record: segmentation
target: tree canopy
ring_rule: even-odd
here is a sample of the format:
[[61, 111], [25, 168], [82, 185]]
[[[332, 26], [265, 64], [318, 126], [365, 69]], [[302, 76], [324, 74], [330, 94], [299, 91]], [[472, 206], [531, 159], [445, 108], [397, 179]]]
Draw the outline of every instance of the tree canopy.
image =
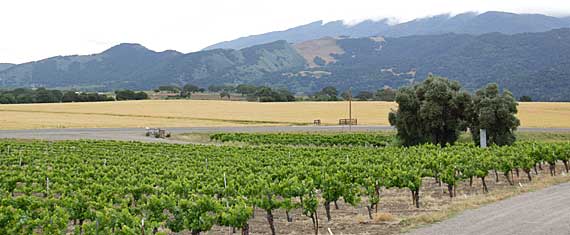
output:
[[487, 135], [487, 143], [501, 146], [504, 145], [510, 145], [514, 143], [516, 139], [514, 133], [516, 129], [520, 124], [519, 119], [515, 116], [517, 112], [517, 102], [513, 95], [508, 91], [504, 91], [500, 93], [498, 84], [489, 84], [484, 88], [477, 91], [473, 97], [473, 101], [469, 111], [470, 117], [470, 123], [469, 127], [475, 144], [479, 144], [480, 129], [486, 129]]
[[471, 101], [470, 95], [461, 89], [461, 85], [456, 81], [452, 81], [442, 77], [434, 76], [430, 75], [423, 83], [410, 87], [401, 88], [396, 95], [396, 101], [399, 106], [398, 110], [392, 111], [389, 115], [389, 120], [391, 125], [396, 127], [398, 131], [398, 136], [403, 145], [407, 146], [425, 143], [430, 143], [437, 144], [443, 147], [448, 144], [452, 144], [458, 139], [460, 132], [466, 129], [466, 125], [467, 117], [466, 112]]

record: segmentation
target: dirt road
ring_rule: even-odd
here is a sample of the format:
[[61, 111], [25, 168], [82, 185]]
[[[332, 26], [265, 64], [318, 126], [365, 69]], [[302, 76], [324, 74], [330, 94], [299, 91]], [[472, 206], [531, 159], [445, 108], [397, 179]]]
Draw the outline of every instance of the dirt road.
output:
[[486, 206], [476, 209], [467, 211], [455, 217], [442, 222], [412, 231], [409, 235], [444, 235], [448, 234], [461, 235], [473, 234], [484, 235], [492, 235], [531, 234], [535, 235], [544, 234], [570, 234], [570, 183], [566, 183], [547, 188], [542, 190], [521, 195]]
[[[71, 140], [84, 139], [107, 140], [136, 141], [151, 142], [186, 143], [181, 141], [166, 139], [157, 139], [144, 136], [145, 129], [141, 128], [88, 128], [86, 129], [49, 129], [27, 130], [0, 130], [0, 138], [32, 139], [55, 140]], [[204, 127], [182, 128], [167, 128], [165, 129], [173, 134], [190, 133], [205, 133], [228, 132], [328, 132], [334, 132], [349, 131], [349, 126], [251, 126], [249, 127]], [[520, 128], [519, 131], [536, 132], [570, 132], [570, 128]], [[381, 131], [394, 130], [389, 126], [354, 126], [350, 130], [357, 131]]]

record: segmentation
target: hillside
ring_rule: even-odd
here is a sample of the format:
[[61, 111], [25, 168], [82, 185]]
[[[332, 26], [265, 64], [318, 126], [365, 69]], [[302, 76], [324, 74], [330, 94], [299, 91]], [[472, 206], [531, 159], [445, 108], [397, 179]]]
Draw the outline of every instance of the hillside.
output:
[[[424, 79], [430, 72], [460, 81], [467, 88], [473, 90], [491, 82], [496, 82], [514, 92], [516, 96], [529, 95], [535, 99], [550, 101], [570, 100], [570, 29], [561, 29], [542, 33], [529, 33], [510, 35], [495, 33], [476, 36], [464, 34], [453, 34], [418, 36], [413, 36], [398, 38], [375, 38], [341, 39], [335, 41], [342, 50], [343, 54], [331, 54], [335, 62], [320, 66], [283, 74], [276, 74], [266, 77], [266, 84], [287, 86], [298, 91], [314, 91], [326, 86], [334, 86], [343, 90], [352, 87], [356, 90], [370, 90], [386, 86], [399, 87]], [[298, 53], [305, 54], [304, 50]]]
[[239, 49], [280, 40], [285, 40], [291, 43], [296, 43], [326, 37], [346, 36], [361, 37], [373, 36], [389, 28], [389, 26], [386, 20], [378, 21], [372, 21], [368, 20], [352, 26], [347, 25], [340, 21], [336, 21], [325, 23], [322, 21], [318, 21], [286, 30], [267, 33], [263, 34], [244, 37], [229, 41], [218, 43], [205, 48], [204, 50], [219, 49]]
[[192, 83], [202, 87], [225, 84], [249, 84], [288, 88], [293, 91], [309, 94], [328, 86], [335, 86], [341, 91], [352, 87], [354, 92], [366, 90], [371, 91], [384, 87], [396, 88], [422, 80], [430, 73], [448, 77], [460, 81], [467, 89], [474, 90], [494, 81], [514, 92], [516, 96], [529, 95], [535, 100], [552, 101], [570, 100], [570, 29], [558, 29], [540, 33], [525, 33], [512, 35], [493, 33], [476, 36], [467, 34], [452, 34], [394, 37], [334, 38], [330, 37], [293, 44], [281, 41], [245, 48], [240, 50], [220, 49], [185, 54], [174, 51], [155, 52], [137, 44], [121, 44], [99, 54], [79, 56], [60, 56], [15, 66], [0, 72], [0, 84], [6, 87], [22, 87], [77, 88], [85, 90], [150, 89], [163, 85], [181, 85]]
[[555, 29], [570, 27], [570, 21], [566, 18], [559, 18], [538, 14], [518, 14], [503, 12], [486, 12], [482, 14], [470, 13], [460, 14], [452, 17], [449, 15], [442, 15], [426, 18], [418, 19], [408, 22], [395, 25], [381, 34], [385, 36], [396, 37], [416, 35], [428, 35], [448, 33], [453, 33], [479, 35], [489, 33], [497, 32], [505, 34], [513, 34], [529, 32], [543, 32]]
[[7, 69], [13, 66], [14, 66], [14, 64], [6, 63], [0, 63], [0, 71], [6, 70]]
[[285, 40], [291, 43], [296, 43], [326, 37], [348, 36], [354, 38], [373, 36], [380, 36], [397, 37], [417, 35], [431, 35], [449, 33], [455, 33], [479, 35], [496, 32], [507, 34], [512, 34], [528, 32], [544, 32], [555, 29], [570, 27], [570, 18], [559, 18], [537, 14], [516, 14], [504, 12], [487, 12], [482, 14], [468, 13], [451, 16], [447, 14], [418, 19], [393, 25], [389, 25], [387, 20], [375, 21], [365, 21], [355, 25], [347, 25], [340, 21], [336, 21], [324, 24], [319, 21], [286, 30], [239, 38], [234, 40], [218, 43], [208, 47], [204, 50], [221, 48], [228, 49], [238, 49], [279, 40]]
[[268, 44], [237, 50], [215, 50], [184, 54], [174, 51], [154, 52], [138, 44], [121, 44], [111, 48], [99, 54], [79, 56], [60, 56], [15, 66], [0, 73], [0, 84], [9, 87], [60, 87], [67, 88], [71, 87], [88, 90], [105, 90], [129, 88], [134, 89], [150, 89], [167, 84], [183, 85], [191, 82], [198, 85], [205, 86], [213, 84], [234, 83], [249, 83], [267, 73], [305, 66], [305, 61], [290, 45], [283, 41], [279, 41]]

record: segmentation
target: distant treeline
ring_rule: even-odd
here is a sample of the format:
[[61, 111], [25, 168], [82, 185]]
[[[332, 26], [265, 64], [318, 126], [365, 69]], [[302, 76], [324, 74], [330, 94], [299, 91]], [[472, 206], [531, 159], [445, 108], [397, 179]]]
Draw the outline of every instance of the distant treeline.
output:
[[34, 89], [22, 88], [10, 90], [0, 90], [0, 104], [14, 104], [37, 103], [49, 103], [72, 102], [87, 102], [110, 101], [114, 101], [114, 97], [108, 97], [108, 96], [96, 93], [89, 93], [72, 91], [50, 90], [43, 88]]
[[144, 100], [149, 98], [148, 94], [144, 92], [137, 92], [129, 90], [118, 90], [120, 91], [115, 91], [115, 97], [117, 101], [132, 100]]
[[134, 92], [129, 90], [115, 91], [116, 97], [106, 95], [93, 92], [61, 91], [63, 90], [50, 90], [43, 88], [34, 89], [24, 88], [18, 88], [11, 90], [0, 90], [0, 104], [16, 104], [39, 103], [57, 103], [80, 102], [96, 102], [122, 100], [135, 100], [148, 99], [148, 95], [144, 92]]
[[[336, 101], [347, 100], [352, 96], [352, 100], [367, 101], [395, 101], [396, 90], [389, 88], [380, 89], [374, 92], [366, 91], [360, 91], [354, 95], [349, 91], [345, 91], [341, 93], [334, 87], [329, 86], [324, 88], [320, 91], [305, 97], [303, 96], [296, 97], [292, 92], [284, 88], [273, 88], [265, 86], [259, 86], [244, 84], [235, 86], [233, 85], [212, 85], [207, 88], [208, 92], [220, 93], [220, 99], [230, 99], [232, 93], [237, 93], [245, 97], [247, 101], [268, 102], [280, 102], [303, 101]], [[204, 92], [207, 90], [191, 84], [188, 84], [183, 87], [179, 87], [174, 85], [169, 85], [161, 86], [154, 90], [156, 92], [161, 92], [178, 93], [177, 98], [190, 98], [192, 93], [199, 92]]]

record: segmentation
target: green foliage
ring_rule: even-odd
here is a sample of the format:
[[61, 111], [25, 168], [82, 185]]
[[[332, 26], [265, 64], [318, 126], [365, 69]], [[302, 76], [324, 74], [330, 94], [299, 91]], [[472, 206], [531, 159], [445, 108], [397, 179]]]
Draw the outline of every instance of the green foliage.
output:
[[180, 93], [180, 97], [186, 98], [190, 98], [192, 94], [193, 93], [197, 92], [204, 91], [204, 89], [198, 87], [198, 86], [190, 84], [186, 84], [181, 90]]
[[309, 134], [297, 133], [218, 133], [210, 136], [211, 140], [226, 142], [239, 142], [258, 145], [288, 145], [301, 146], [305, 145], [324, 146], [359, 146], [382, 147], [387, 146], [392, 142], [393, 138], [391, 135], [383, 134], [359, 133], [320, 134], [314, 133]]
[[533, 101], [531, 97], [529, 96], [524, 95], [520, 97], [519, 100], [521, 102], [531, 102]]
[[116, 91], [115, 90], [116, 100], [120, 101], [127, 100], [144, 100], [150, 98], [147, 96], [149, 95], [144, 92], [136, 92], [129, 90], [118, 90], [120, 91]]
[[325, 87], [321, 90], [321, 91], [314, 94], [311, 99], [317, 101], [339, 101], [338, 94], [339, 96], [338, 91], [335, 87], [329, 86]]
[[9, 104], [32, 103], [48, 103], [71, 102], [87, 102], [110, 101], [114, 101], [114, 99], [105, 95], [101, 95], [97, 93], [79, 92], [71, 91], [49, 90], [44, 88], [32, 89], [19, 88], [12, 90], [0, 90], [0, 104]]
[[250, 95], [254, 94], [257, 90], [258, 88], [255, 86], [253, 85], [241, 84], [236, 87], [236, 92], [241, 94], [245, 96], [246, 95]]
[[459, 137], [460, 131], [465, 130], [467, 117], [465, 112], [470, 102], [470, 98], [469, 94], [461, 90], [461, 86], [458, 82], [435, 76], [429, 76], [423, 83], [410, 87], [406, 87], [399, 90], [396, 97], [396, 101], [400, 107], [396, 111], [389, 113], [389, 120], [391, 125], [396, 127], [398, 132], [398, 136], [403, 145], [408, 146], [426, 143], [430, 143], [437, 144], [443, 147], [449, 144], [453, 144]]
[[368, 101], [374, 99], [374, 93], [366, 91], [361, 91], [354, 97], [357, 99], [361, 101]]
[[[0, 234], [32, 234], [39, 231], [49, 234], [61, 234], [72, 228], [74, 234], [140, 234], [144, 224], [145, 234], [150, 234], [161, 228], [167, 228], [174, 232], [189, 231], [194, 234], [209, 231], [214, 225], [245, 228], [253, 215], [253, 205], [268, 211], [297, 209], [312, 219], [317, 229], [319, 205], [340, 199], [356, 207], [363, 201], [376, 205], [380, 200], [379, 187], [408, 189], [417, 194], [425, 178], [436, 178], [455, 187], [463, 180], [473, 177], [485, 178], [493, 168], [505, 174], [519, 168], [527, 170], [544, 161], [552, 164], [570, 159], [570, 146], [566, 143], [546, 144], [518, 143], [513, 146], [493, 146], [484, 150], [473, 145], [459, 145], [441, 148], [431, 144], [406, 148], [401, 147], [367, 148], [358, 146], [327, 148], [320, 147], [254, 146], [247, 147], [153, 144], [107, 141], [73, 141], [53, 142], [0, 140], [0, 217]], [[48, 176], [50, 184], [48, 193], [46, 182]]]
[[488, 86], [476, 92], [473, 98], [473, 102], [468, 112], [470, 116], [469, 127], [471, 131], [473, 140], [477, 146], [479, 142], [480, 129], [486, 129], [487, 135], [487, 141], [489, 144], [504, 145], [512, 145], [516, 140], [514, 132], [520, 124], [520, 122], [516, 116], [518, 104], [513, 96], [509, 91], [505, 91], [500, 95], [498, 84], [489, 84]]
[[255, 93], [251, 94], [248, 100], [256, 100], [260, 102], [286, 102], [295, 101], [295, 98], [291, 92], [285, 89], [282, 89], [274, 90], [271, 88], [262, 86], [257, 88], [256, 89]]
[[394, 101], [396, 96], [397, 91], [390, 88], [385, 88], [383, 89], [379, 89], [374, 95], [374, 100], [383, 101]]
[[115, 99], [106, 95], [104, 95], [96, 93], [82, 92], [66, 91], [63, 95], [61, 103], [62, 102], [88, 102], [109, 101], [114, 101]]
[[181, 91], [181, 88], [177, 86], [173, 85], [163, 85], [158, 87], [158, 91], [162, 91], [167, 92], [177, 93]]

